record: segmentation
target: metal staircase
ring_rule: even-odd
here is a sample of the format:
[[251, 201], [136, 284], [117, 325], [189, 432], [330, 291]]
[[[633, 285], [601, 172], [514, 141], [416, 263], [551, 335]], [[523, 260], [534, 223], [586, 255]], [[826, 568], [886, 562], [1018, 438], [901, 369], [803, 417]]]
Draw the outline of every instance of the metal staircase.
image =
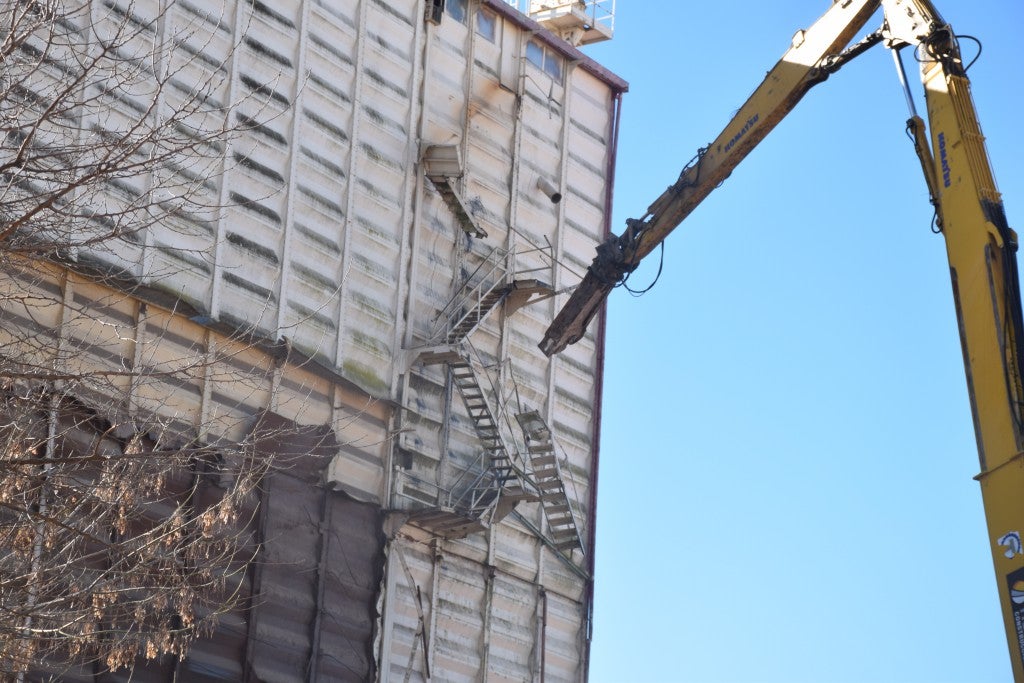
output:
[[437, 316], [434, 327], [430, 334], [429, 338], [433, 344], [459, 344], [508, 294], [507, 276], [509, 253], [501, 248], [493, 248], [482, 261], [465, 279], [464, 283], [448, 301]]
[[478, 238], [487, 238], [487, 233], [477, 222], [452, 183], [464, 175], [461, 151], [458, 145], [441, 144], [427, 146], [423, 151], [421, 158], [424, 173], [438, 191], [444, 201], [458, 221], [460, 226], [466, 233]]
[[560, 550], [582, 549], [582, 541], [560, 471], [550, 430], [538, 411], [528, 411], [515, 416], [524, 434], [534, 483], [540, 494], [540, 502], [546, 518], [553, 543]]
[[429, 177], [434, 186], [456, 218], [460, 226], [465, 232], [478, 238], [486, 238], [488, 233], [476, 222], [465, 203], [451, 183], [449, 178], [441, 176]]
[[471, 420], [475, 431], [487, 455], [490, 470], [494, 473], [495, 482], [498, 488], [504, 488], [507, 483], [518, 478], [517, 472], [500, 432], [496, 419], [491, 410], [475, 371], [467, 359], [459, 357], [455, 360], [449, 361], [448, 365], [455, 385], [458, 389]]
[[[549, 429], [536, 410], [519, 414], [516, 418], [526, 438], [528, 457], [507, 446], [501, 427], [463, 343], [493, 309], [509, 298], [511, 305], [528, 301], [536, 294], [550, 294], [550, 287], [534, 279], [508, 281], [509, 252], [495, 247], [466, 279], [464, 284], [443, 308], [430, 335], [431, 345], [416, 349], [416, 360], [425, 365], [445, 364], [461, 397], [475, 433], [484, 449], [481, 458], [445, 491], [438, 490], [438, 505], [412, 513], [409, 522], [445, 538], [460, 538], [482, 530], [507, 516], [521, 501], [540, 501], [555, 545], [561, 551], [583, 547], [560, 474]], [[527, 473], [526, 456], [533, 471], [532, 476]]]
[[439, 314], [429, 337], [432, 344], [457, 344], [463, 341], [491, 311], [513, 294], [527, 301], [535, 294], [547, 295], [551, 293], [551, 287], [535, 279], [509, 280], [508, 273], [512, 254], [504, 249], [494, 248], [484, 258], [474, 271], [467, 276], [463, 285], [445, 305]]
[[463, 340], [481, 321], [486, 315], [505, 299], [513, 286], [496, 284], [488, 290], [478, 289], [476, 298], [467, 300], [469, 307], [462, 309], [461, 316], [450, 325], [450, 329], [446, 336], [446, 342], [451, 343], [457, 343]]
[[514, 459], [501, 434], [497, 420], [484, 393], [477, 374], [470, 361], [455, 347], [432, 349], [421, 354], [420, 359], [424, 364], [447, 364], [474, 428], [475, 432], [483, 447], [482, 470], [464, 491], [458, 492], [453, 488], [446, 503], [439, 507], [414, 513], [410, 519], [415, 524], [436, 534], [450, 538], [462, 537], [484, 529], [508, 515], [521, 500], [539, 500], [538, 494], [524, 487], [523, 469]]

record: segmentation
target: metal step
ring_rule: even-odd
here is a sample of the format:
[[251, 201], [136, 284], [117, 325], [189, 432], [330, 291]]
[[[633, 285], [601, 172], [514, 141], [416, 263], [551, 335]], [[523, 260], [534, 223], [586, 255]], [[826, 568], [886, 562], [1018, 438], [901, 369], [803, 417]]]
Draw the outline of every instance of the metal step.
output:
[[434, 365], [452, 362], [453, 361], [461, 361], [462, 357], [456, 349], [451, 345], [445, 344], [445, 345], [414, 349], [415, 357], [417, 361], [427, 365]]
[[502, 301], [503, 301], [511, 290], [511, 286], [505, 286], [499, 287], [495, 286], [474, 304], [454, 326], [448, 333], [446, 340], [450, 343], [456, 343], [463, 340], [470, 332], [478, 326], [482, 319]]
[[540, 500], [555, 547], [561, 550], [582, 549], [582, 542], [577, 524], [561, 477], [550, 429], [537, 411], [529, 411], [515, 415], [526, 439], [528, 455], [533, 474], [534, 481], [540, 493]]
[[434, 508], [415, 513], [409, 522], [445, 538], [459, 538], [488, 528], [489, 524], [508, 516], [519, 502], [526, 500], [540, 500], [540, 495], [525, 488], [510, 452], [502, 437], [495, 418], [473, 366], [459, 351], [456, 345], [428, 348], [419, 358], [447, 363], [453, 382], [462, 398], [475, 432], [481, 443], [487, 458], [487, 468], [454, 503], [454, 508]]
[[512, 461], [510, 455], [497, 427], [497, 421], [487, 401], [475, 371], [466, 358], [448, 362], [454, 383], [459, 391], [477, 435], [490, 456], [491, 466], [495, 472], [499, 488], [504, 488], [515, 476], [514, 469], [509, 466]]
[[473, 533], [485, 530], [488, 525], [478, 517], [474, 517], [466, 513], [444, 508], [433, 508], [413, 513], [410, 518], [409, 522], [438, 536], [450, 539], [463, 538]]
[[452, 344], [460, 343], [471, 333], [490, 312], [502, 302], [515, 287], [515, 284], [506, 284], [510, 254], [505, 250], [495, 247], [466, 279], [461, 286], [440, 312], [431, 336], [432, 339]]
[[456, 189], [452, 186], [448, 177], [442, 176], [429, 176], [430, 180], [457, 219], [460, 225], [465, 232], [478, 238], [486, 238], [487, 234], [474, 219]]

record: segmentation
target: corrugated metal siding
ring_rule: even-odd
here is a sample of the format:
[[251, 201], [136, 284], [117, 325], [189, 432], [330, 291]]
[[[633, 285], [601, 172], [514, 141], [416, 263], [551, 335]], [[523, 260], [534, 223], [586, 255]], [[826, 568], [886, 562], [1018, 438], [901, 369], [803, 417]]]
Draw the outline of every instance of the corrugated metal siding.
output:
[[[183, 2], [170, 8], [166, 23], [183, 34], [181, 53], [192, 57], [181, 69], [181, 79], [211, 80], [210, 110], [236, 100], [234, 121], [241, 133], [228, 140], [225, 160], [214, 163], [208, 182], [198, 183], [198, 199], [212, 208], [178, 215], [137, 240], [92, 250], [87, 256], [136, 274], [150, 285], [172, 292], [217, 319], [275, 340], [285, 336], [306, 355], [320, 358], [376, 396], [387, 396], [391, 389], [400, 299], [395, 285], [401, 278], [401, 255], [408, 231], [408, 208], [417, 151], [412, 129], [418, 47], [415, 43], [416, 2], [394, 3], [365, 0], [358, 3], [272, 6], [261, 3], [227, 3], [225, 12], [212, 13]], [[157, 16], [157, 2], [133, 3], [131, 10], [144, 19]], [[135, 193], [145, 193], [145, 178], [135, 178]], [[188, 163], [184, 159], [179, 173], [197, 172]]]
[[[380, 508], [328, 491], [318, 484], [319, 474], [333, 450], [335, 437], [328, 428], [297, 430], [288, 420], [265, 414], [257, 427], [259, 450], [273, 453], [283, 465], [265, 479], [260, 495], [261, 514], [243, 512], [241, 519], [258, 520], [252, 530], [260, 552], [239, 589], [246, 606], [225, 615], [212, 635], [197, 642], [186, 659], [176, 665], [180, 681], [242, 680], [246, 677], [268, 682], [320, 680], [357, 682], [372, 679], [376, 671], [372, 647], [375, 619], [375, 605], [384, 559]], [[154, 677], [150, 680], [171, 681], [171, 677]]]
[[[388, 571], [394, 575], [393, 588], [385, 597], [388, 612], [386, 622], [390, 625], [384, 639], [392, 645], [380, 680], [391, 681], [407, 680], [419, 683], [427, 680], [431, 619], [430, 603], [432, 592], [433, 563], [431, 549], [425, 545], [408, 543], [399, 538], [388, 545], [389, 556]], [[424, 629], [428, 635], [423, 636]]]
[[478, 680], [481, 668], [481, 645], [484, 623], [485, 582], [484, 569], [478, 564], [453, 555], [444, 554], [439, 565], [438, 595], [435, 602], [437, 611], [434, 621], [434, 651], [433, 666], [444, 672], [444, 678], [453, 682], [470, 682]]
[[276, 284], [281, 276], [287, 213], [286, 177], [290, 156], [294, 113], [292, 106], [296, 84], [297, 6], [286, 7], [283, 14], [270, 11], [268, 5], [237, 3], [236, 11], [245, 13], [236, 25], [233, 90], [241, 100], [236, 119], [260, 122], [251, 134], [230, 143], [234, 163], [225, 176], [228, 208], [220, 226], [222, 249], [217, 267], [220, 278], [213, 286], [219, 289], [219, 306], [211, 312], [214, 317], [234, 319], [235, 324], [250, 325], [263, 334], [276, 340], [279, 297]]
[[476, 212], [475, 216], [489, 233], [487, 244], [506, 246], [510, 245], [509, 227], [511, 204], [510, 184], [513, 173], [516, 118], [516, 94], [501, 87], [498, 73], [501, 57], [501, 42], [491, 42], [475, 31], [466, 31], [471, 37], [472, 66], [469, 95], [466, 99], [465, 156], [467, 172], [466, 193]]
[[[336, 448], [335, 436], [329, 427], [302, 427], [270, 413], [261, 415], [251, 438], [256, 454], [273, 458], [276, 464], [239, 512], [237, 533], [245, 540], [240, 556], [256, 558], [248, 567], [238, 565], [226, 591], [238, 599], [237, 606], [222, 616], [210, 635], [197, 641], [183, 661], [168, 656], [152, 661], [138, 660], [133, 668], [112, 672], [103, 671], [102, 665], [66, 670], [43, 663], [28, 678], [39, 681], [50, 674], [67, 681], [142, 682], [253, 680], [272, 682], [323, 680], [358, 682], [374, 678], [373, 638], [376, 618], [375, 606], [384, 560], [381, 510], [376, 505], [361, 503], [320, 487], [320, 473]], [[77, 419], [61, 428], [62, 452], [71, 453], [94, 446], [100, 425]], [[220, 497], [221, 492], [211, 479], [200, 479], [194, 503], [200, 508]], [[170, 485], [180, 496], [189, 493], [193, 474], [181, 469]], [[165, 499], [150, 510], [152, 514], [169, 513], [171, 502]], [[112, 458], [120, 454], [115, 440], [101, 454]], [[89, 476], [80, 469], [77, 476]]]
[[488, 680], [513, 682], [535, 680], [537, 653], [537, 622], [536, 589], [532, 582], [498, 573], [494, 580], [494, 594], [492, 600], [491, 638], [489, 655], [490, 673]]
[[584, 651], [582, 642], [583, 620], [582, 606], [577, 602], [568, 600], [555, 593], [548, 592], [545, 637], [545, 683], [567, 683], [579, 680], [582, 670]]
[[341, 316], [342, 234], [347, 211], [344, 189], [348, 181], [353, 110], [351, 95], [354, 90], [356, 36], [353, 25], [315, 4], [308, 10], [304, 54], [306, 77], [297, 104], [299, 108], [298, 153], [293, 162], [294, 177], [292, 185], [290, 275], [286, 292], [286, 308], [282, 325], [301, 348], [334, 361], [338, 346], [338, 322]]
[[[431, 35], [425, 106], [425, 144], [456, 144], [462, 149], [465, 176], [454, 184], [488, 237], [482, 240], [464, 236], [448, 208], [427, 183], [423, 197], [412, 321], [418, 339], [426, 341], [437, 311], [494, 244], [515, 249], [515, 277], [535, 277], [563, 287], [582, 275], [604, 233], [612, 91], [591, 74], [561, 61], [566, 79], [554, 78], [522, 57], [526, 37], [519, 26], [499, 19], [495, 43], [475, 34], [472, 11], [466, 26], [446, 16]], [[422, 597], [435, 580], [438, 592], [431, 636], [435, 666], [452, 680], [538, 680], [543, 642], [545, 680], [579, 680], [587, 654], [585, 641], [586, 587], [579, 568], [572, 570], [526, 528], [510, 518], [484, 535], [491, 549], [483, 560], [468, 542], [441, 542], [435, 577], [429, 549], [406, 548]], [[540, 408], [552, 427], [568, 493], [584, 535], [589, 527], [594, 387], [598, 368], [593, 335], [551, 362], [535, 346], [564, 296], [507, 315], [497, 309], [471, 334], [472, 348], [480, 357], [479, 372], [488, 365], [499, 382], [501, 398], [514, 394], [524, 407]], [[408, 377], [400, 454], [412, 475], [425, 483], [419, 491], [426, 501], [480, 454], [480, 445], [457, 394], [446, 393], [443, 371], [413, 364]], [[385, 654], [393, 678], [405, 673], [416, 626], [414, 592], [401, 577], [391, 600], [395, 613], [385, 620], [391, 651]], [[519, 511], [534, 526], [544, 529], [545, 520], [539, 504], [520, 504]], [[562, 189], [563, 201], [556, 206], [535, 186], [540, 177]], [[548, 617], [543, 639], [541, 633], [541, 589], [546, 593]], [[494, 408], [502, 404], [487, 380], [481, 380]], [[481, 562], [493, 566], [494, 577], [489, 588]], [[505, 435], [511, 447], [522, 438], [510, 428]]]
[[[375, 666], [374, 639], [367, 634], [375, 634], [375, 614], [363, 606], [374, 604], [379, 591], [383, 561], [384, 538], [381, 533], [381, 515], [378, 507], [359, 503], [341, 496], [331, 496], [329, 500], [328, 517], [322, 521], [330, 526], [323, 555], [327, 559], [320, 605], [322, 618], [319, 635], [318, 680], [354, 681], [365, 680], [362, 673], [373, 671]], [[375, 552], [367, 552], [365, 548], [373, 548]]]
[[414, 270], [415, 274], [412, 309], [415, 313], [407, 323], [412, 329], [413, 345], [426, 343], [429, 339], [438, 315], [453, 293], [452, 278], [457, 266], [457, 253], [462, 239], [440, 197], [429, 183], [424, 181], [425, 194], [421, 197], [422, 216], [416, 235], [418, 246], [414, 256], [415, 260]]
[[354, 158], [348, 186], [350, 213], [346, 227], [346, 241], [350, 252], [346, 257], [343, 278], [344, 317], [341, 349], [336, 362], [344, 374], [377, 395], [387, 395], [392, 385], [391, 367], [398, 349], [393, 348], [399, 301], [396, 284], [402, 279], [400, 257], [402, 244], [406, 236], [404, 195], [412, 174], [415, 146], [408, 127], [413, 98], [415, 47], [413, 25], [415, 2], [391, 3], [363, 0], [358, 83], [356, 91], [356, 119], [352, 141]]
[[[528, 680], [535, 669], [536, 635], [536, 589], [530, 581], [491, 571], [476, 557], [467, 557], [457, 551], [466, 549], [455, 543], [445, 550], [435, 549], [426, 543], [409, 539], [393, 542], [391, 552], [400, 554], [402, 559], [392, 562], [392, 568], [400, 572], [396, 588], [391, 598], [399, 601], [392, 613], [392, 652], [390, 680], [400, 680], [409, 673], [412, 680], [423, 679], [425, 647], [429, 647], [431, 675], [437, 679], [451, 681], [501, 680], [519, 681]], [[427, 636], [426, 641], [413, 639], [421, 625], [416, 600], [421, 602]], [[408, 567], [413, 580], [411, 585], [402, 562]]]
[[[58, 339], [63, 339], [65, 368], [82, 377], [82, 396], [103, 405], [121, 405], [158, 416], [183, 435], [200, 434], [210, 442], [242, 440], [257, 414], [273, 406], [277, 412], [301, 424], [333, 425], [341, 440], [335, 457], [355, 464], [337, 488], [365, 501], [379, 501], [382, 493], [382, 460], [388, 440], [390, 405], [339, 384], [300, 357], [284, 363], [269, 350], [236, 337], [230, 337], [115, 290], [74, 275], [63, 285], [59, 269], [36, 266], [33, 270], [9, 268], [0, 274], [0, 343], [43, 365], [50, 365]], [[279, 368], [283, 377], [275, 385], [274, 374]]]
[[[206, 207], [216, 207], [220, 202], [221, 183], [217, 177], [223, 166], [219, 152], [204, 146], [209, 157], [203, 160], [179, 159], [173, 163], [174, 183], [194, 187], [195, 200], [193, 209], [180, 211], [149, 231], [146, 242], [149, 246], [146, 282], [159, 283], [191, 304], [205, 308], [211, 297], [217, 225], [216, 211]], [[231, 28], [232, 8], [225, 13], [202, 8], [190, 2], [179, 2], [167, 7], [163, 33], [177, 41], [180, 47], [171, 54], [169, 70], [178, 74], [176, 81], [182, 83], [203, 83], [209, 108], [189, 117], [189, 124], [200, 130], [214, 130], [223, 119], [222, 109], [230, 100], [229, 68], [234, 44]], [[164, 106], [175, 109], [188, 92], [169, 87]], [[150, 3], [147, 12], [155, 12], [154, 3]]]
[[[314, 478], [281, 474], [270, 481], [266, 506], [269, 563], [260, 572], [266, 610], [252, 623], [243, 612], [226, 616], [214, 639], [198, 643], [183, 670], [194, 680], [238, 680], [245, 661], [267, 680], [298, 680], [311, 665], [328, 681], [372, 668], [373, 615], [349, 609], [370, 602], [383, 561], [377, 503], [396, 508], [414, 505], [386, 488], [389, 480], [403, 483], [427, 505], [481, 455], [481, 446], [460, 399], [447, 384], [445, 366], [421, 366], [397, 346], [427, 343], [441, 308], [494, 246], [514, 251], [515, 277], [535, 277], [562, 288], [575, 282], [588, 265], [605, 223], [613, 88], [594, 74], [559, 57], [563, 75], [555, 78], [526, 60], [523, 51], [534, 28], [498, 14], [494, 43], [475, 32], [475, 2], [465, 26], [446, 15], [439, 26], [421, 24], [421, 1], [358, 0], [277, 5], [232, 1], [216, 16], [183, 1], [172, 10], [173, 19], [194, 28], [187, 45], [212, 59], [187, 66], [188, 78], [224, 75], [211, 103], [241, 102], [236, 118], [247, 130], [225, 146], [225, 174], [202, 186], [206, 196], [228, 202], [221, 215], [185, 215], [133, 242], [92, 256], [144, 276], [147, 283], [192, 305], [191, 319], [75, 277], [65, 291], [57, 273], [13, 279], [7, 286], [57, 300], [72, 297], [74, 310], [53, 303], [28, 312], [5, 302], [4, 320], [34, 331], [41, 360], [68, 316], [64, 334], [81, 349], [75, 361], [81, 369], [182, 368], [178, 378], [96, 387], [97, 396], [126, 391], [137, 408], [152, 410], [211, 439], [240, 440], [263, 410], [303, 424], [330, 427], [338, 443], [332, 448], [325, 486], [353, 497], [325, 492]], [[525, 525], [510, 517], [483, 534], [438, 544], [439, 560], [423, 535], [391, 541], [379, 648], [383, 680], [403, 680], [412, 661], [409, 681], [424, 680], [424, 657], [431, 656], [435, 680], [536, 680], [543, 660], [547, 680], [577, 680], [587, 657], [585, 564], [577, 551], [574, 572]], [[552, 427], [566, 485], [584, 535], [590, 528], [595, 380], [600, 372], [593, 332], [553, 360], [535, 347], [565, 295], [512, 312], [496, 309], [471, 336], [479, 367], [498, 379], [491, 406], [538, 408]], [[489, 237], [469, 238], [417, 164], [421, 144], [458, 144], [466, 174], [454, 184]], [[424, 599], [429, 643], [415, 645], [418, 598]], [[544, 513], [537, 503], [518, 506], [525, 521], [544, 530]], [[535, 187], [540, 177], [559, 187], [564, 197], [556, 206]], [[281, 654], [253, 653], [248, 641], [278, 644]], [[332, 531], [329, 543], [317, 531], [326, 518]], [[405, 556], [413, 581], [409, 582], [397, 554]], [[518, 428], [504, 431], [514, 449]], [[418, 480], [391, 474], [396, 465]], [[156, 12], [152, 0], [134, 11]]]

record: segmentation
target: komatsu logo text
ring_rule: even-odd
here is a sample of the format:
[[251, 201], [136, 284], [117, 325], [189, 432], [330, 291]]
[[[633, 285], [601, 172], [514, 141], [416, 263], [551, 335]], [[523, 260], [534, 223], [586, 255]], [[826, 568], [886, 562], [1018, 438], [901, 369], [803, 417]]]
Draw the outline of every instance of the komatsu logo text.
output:
[[759, 119], [759, 114], [754, 114], [746, 123], [740, 131], [730, 140], [725, 144], [724, 151], [726, 152], [730, 151], [732, 147], [740, 141], [757, 123]]
[[943, 182], [944, 187], [948, 188], [951, 184], [951, 169], [948, 157], [945, 137], [943, 133], [938, 133], [938, 140]]

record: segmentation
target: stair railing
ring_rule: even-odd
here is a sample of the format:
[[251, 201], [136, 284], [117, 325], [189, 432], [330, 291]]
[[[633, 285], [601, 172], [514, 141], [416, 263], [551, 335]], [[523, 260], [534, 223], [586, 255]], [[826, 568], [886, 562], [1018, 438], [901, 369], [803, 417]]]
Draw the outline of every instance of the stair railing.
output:
[[[476, 365], [481, 368], [490, 390], [490, 395], [496, 398], [497, 404], [492, 411], [496, 420], [496, 424], [511, 465], [519, 478], [523, 479], [527, 471], [526, 465], [522, 458], [524, 446], [516, 436], [517, 432], [510, 416], [506, 401], [500, 390], [499, 384], [488, 369], [500, 366], [505, 363], [510, 363], [510, 358], [496, 365], [489, 366], [484, 363], [482, 356], [471, 341], [467, 339], [464, 344], [471, 356], [470, 362], [476, 359]], [[485, 399], [487, 394], [485, 389]]]
[[430, 334], [431, 343], [452, 342], [459, 341], [448, 339], [450, 332], [458, 327], [460, 323], [481, 308], [484, 298], [500, 286], [505, 285], [510, 261], [513, 257], [512, 252], [495, 246], [471, 273], [444, 306], [436, 318], [434, 327]]

